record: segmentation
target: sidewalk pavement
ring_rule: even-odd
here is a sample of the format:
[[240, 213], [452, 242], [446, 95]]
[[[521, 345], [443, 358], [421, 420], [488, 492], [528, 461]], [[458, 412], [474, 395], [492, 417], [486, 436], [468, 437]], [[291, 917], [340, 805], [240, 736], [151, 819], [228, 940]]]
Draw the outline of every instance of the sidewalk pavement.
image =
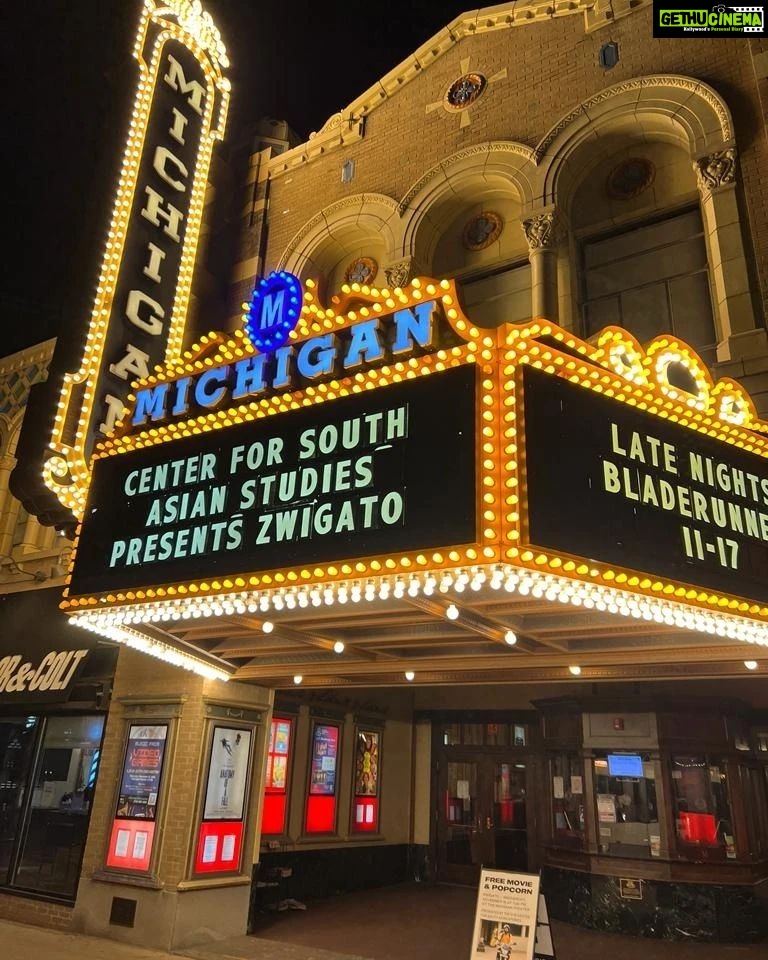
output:
[[3, 944], [0, 954], [4, 960], [94, 960], [177, 960], [184, 957], [200, 960], [365, 960], [349, 954], [341, 954], [325, 950], [275, 942], [247, 936], [233, 938], [175, 954], [124, 944], [111, 940], [41, 928], [0, 919], [0, 940]]
[[[304, 938], [298, 935], [294, 943], [280, 942], [263, 937], [241, 936], [179, 951], [173, 954], [88, 936], [51, 930], [0, 920], [0, 936], [3, 960], [115, 960], [178, 960], [183, 957], [195, 960], [367, 960], [356, 953], [340, 953], [297, 941]], [[593, 960], [597, 956], [617, 956], [625, 960], [722, 960], [759, 960], [768, 956], [766, 944], [728, 945], [707, 943], [651, 941], [581, 930], [556, 922], [553, 926], [558, 960]], [[430, 960], [447, 956], [464, 960], [469, 950], [463, 938], [461, 943], [452, 942], [440, 945], [421, 943], [417, 956]], [[411, 957], [410, 942], [401, 940], [390, 925], [389, 949], [382, 954], [379, 949], [372, 951], [375, 957], [400, 958], [404, 953]]]

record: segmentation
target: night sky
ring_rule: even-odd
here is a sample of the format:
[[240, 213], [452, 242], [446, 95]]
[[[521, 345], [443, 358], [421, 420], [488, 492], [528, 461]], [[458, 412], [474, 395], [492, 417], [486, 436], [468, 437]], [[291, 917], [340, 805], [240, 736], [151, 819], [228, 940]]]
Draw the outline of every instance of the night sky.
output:
[[[5, 72], [5, 134], [2, 161], [4, 248], [1, 284], [3, 355], [69, 330], [79, 338], [89, 318], [137, 76], [131, 50], [142, 5], [140, 0], [48, 0], [37, 4], [26, 0], [5, 11], [0, 45]], [[232, 64], [228, 73], [233, 85], [230, 125], [265, 116], [286, 120], [305, 138], [454, 18], [474, 5], [454, 0], [391, 0], [383, 6], [309, 0], [205, 0], [204, 7], [215, 17]]]

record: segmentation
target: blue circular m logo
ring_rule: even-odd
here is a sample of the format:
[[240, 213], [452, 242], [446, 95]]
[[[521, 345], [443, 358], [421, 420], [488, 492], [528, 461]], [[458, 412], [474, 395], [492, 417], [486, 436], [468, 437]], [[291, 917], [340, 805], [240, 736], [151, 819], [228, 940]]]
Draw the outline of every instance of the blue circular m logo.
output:
[[253, 292], [244, 317], [246, 331], [253, 345], [262, 353], [271, 353], [286, 342], [291, 331], [295, 327], [301, 312], [302, 298], [302, 289], [300, 281], [293, 275], [285, 271], [270, 273], [268, 277], [259, 280]]

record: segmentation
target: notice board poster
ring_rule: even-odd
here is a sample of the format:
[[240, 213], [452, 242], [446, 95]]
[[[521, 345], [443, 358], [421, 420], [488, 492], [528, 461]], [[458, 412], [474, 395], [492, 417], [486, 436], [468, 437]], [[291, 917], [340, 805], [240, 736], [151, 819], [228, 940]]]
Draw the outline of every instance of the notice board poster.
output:
[[470, 958], [474, 960], [489, 960], [489, 955], [504, 960], [534, 960], [534, 952], [540, 879], [536, 874], [506, 872], [489, 868], [481, 871]]
[[213, 730], [208, 778], [203, 820], [220, 820], [225, 819], [242, 820], [250, 760], [251, 746], [251, 731], [244, 729], [215, 726]]
[[155, 820], [159, 790], [168, 731], [168, 724], [147, 725], [143, 724], [134, 724], [130, 726], [120, 786], [116, 817], [124, 819], [134, 819]]
[[336, 786], [336, 771], [339, 731], [338, 726], [318, 723], [314, 726], [312, 749], [310, 787], [310, 795], [331, 796], [335, 794]]

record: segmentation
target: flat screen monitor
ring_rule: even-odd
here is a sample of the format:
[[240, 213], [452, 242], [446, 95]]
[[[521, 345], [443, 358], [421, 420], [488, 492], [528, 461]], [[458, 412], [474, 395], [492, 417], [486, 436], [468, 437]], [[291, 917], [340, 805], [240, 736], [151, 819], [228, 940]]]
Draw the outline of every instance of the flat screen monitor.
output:
[[643, 777], [643, 771], [642, 756], [635, 754], [609, 754], [607, 757], [609, 776], [618, 777], [640, 778]]
[[72, 755], [72, 750], [68, 748], [44, 748], [38, 776], [38, 786], [44, 782], [67, 782]]

